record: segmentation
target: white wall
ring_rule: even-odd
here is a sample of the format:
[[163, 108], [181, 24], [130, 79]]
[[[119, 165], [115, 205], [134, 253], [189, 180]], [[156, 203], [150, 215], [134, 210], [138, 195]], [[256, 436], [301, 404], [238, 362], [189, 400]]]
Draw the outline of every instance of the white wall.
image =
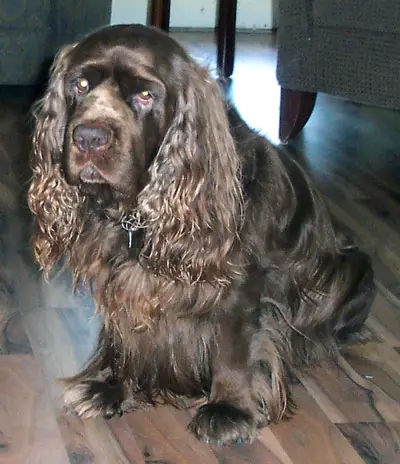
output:
[[[171, 0], [171, 15], [170, 26], [182, 28], [213, 28], [215, 24], [216, 8], [216, 0]], [[237, 23], [237, 28], [244, 29], [271, 29], [276, 22], [275, 13], [277, 0], [238, 0]], [[147, 0], [113, 0], [112, 16], [111, 20], [112, 24], [125, 23], [145, 23], [147, 15]]]

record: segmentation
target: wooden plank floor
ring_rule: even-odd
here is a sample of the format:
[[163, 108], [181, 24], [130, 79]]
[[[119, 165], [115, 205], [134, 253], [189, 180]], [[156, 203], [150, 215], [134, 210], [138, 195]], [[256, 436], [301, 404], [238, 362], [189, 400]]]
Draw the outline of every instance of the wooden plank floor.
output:
[[[336, 365], [326, 364], [300, 376], [300, 383], [293, 387], [299, 409], [292, 420], [264, 429], [254, 444], [229, 447], [213, 447], [197, 441], [185, 430], [193, 410], [179, 411], [165, 407], [130, 414], [107, 421], [101, 419], [84, 421], [64, 413], [55, 378], [76, 372], [89, 356], [94, 345], [100, 321], [93, 317], [93, 305], [86, 294], [72, 295], [69, 273], [63, 273], [50, 283], [41, 281], [29, 254], [29, 216], [24, 199], [29, 127], [27, 123], [29, 92], [0, 88], [0, 463], [15, 464], [103, 463], [168, 464], [265, 464], [399, 464], [400, 457], [400, 115], [397, 111], [367, 107], [320, 94], [313, 115], [303, 134], [293, 143], [281, 147], [304, 164], [320, 186], [335, 216], [355, 233], [361, 246], [372, 255], [379, 291], [366, 327], [363, 344], [346, 349]], [[273, 35], [239, 35], [235, 72], [229, 94], [246, 120], [276, 143], [278, 130], [279, 88], [275, 79], [276, 52]], [[215, 62], [211, 34], [174, 33], [197, 58], [212, 67]]]

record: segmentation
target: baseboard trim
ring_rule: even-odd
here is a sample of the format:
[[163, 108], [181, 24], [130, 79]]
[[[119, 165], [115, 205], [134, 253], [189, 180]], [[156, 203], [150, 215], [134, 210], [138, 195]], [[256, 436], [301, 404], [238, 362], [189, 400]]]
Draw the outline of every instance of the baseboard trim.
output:
[[[170, 27], [170, 32], [183, 32], [206, 33], [214, 32], [214, 28], [204, 27], [205, 28], [193, 27]], [[236, 31], [237, 33], [246, 34], [271, 34], [276, 32], [277, 28], [267, 29], [263, 28], [258, 29], [248, 28], [237, 28]]]

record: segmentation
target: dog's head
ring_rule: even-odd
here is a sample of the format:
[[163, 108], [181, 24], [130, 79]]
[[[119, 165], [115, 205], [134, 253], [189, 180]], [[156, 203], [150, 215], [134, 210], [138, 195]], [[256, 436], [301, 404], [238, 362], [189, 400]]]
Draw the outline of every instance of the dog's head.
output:
[[85, 223], [85, 212], [93, 199], [102, 209], [116, 202], [128, 213], [133, 210], [146, 225], [142, 255], [154, 272], [189, 281], [202, 280], [224, 282], [235, 270], [229, 261], [228, 256], [234, 242], [240, 218], [241, 196], [239, 160], [229, 128], [224, 103], [218, 87], [206, 70], [197, 65], [174, 40], [157, 30], [136, 25], [106, 27], [77, 44], [65, 47], [59, 54], [54, 63], [47, 92], [37, 108], [32, 161], [33, 177], [28, 199], [36, 220], [35, 253], [40, 264], [48, 271], [73, 244]]

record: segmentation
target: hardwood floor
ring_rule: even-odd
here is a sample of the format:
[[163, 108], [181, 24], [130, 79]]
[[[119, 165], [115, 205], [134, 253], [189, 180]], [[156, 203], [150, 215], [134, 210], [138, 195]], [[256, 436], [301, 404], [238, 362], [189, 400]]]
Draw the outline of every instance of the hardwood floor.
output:
[[[215, 447], [196, 441], [185, 429], [194, 410], [179, 411], [165, 407], [133, 413], [107, 421], [100, 419], [85, 421], [65, 413], [59, 398], [60, 391], [55, 378], [74, 373], [87, 359], [94, 345], [100, 321], [93, 316], [93, 304], [86, 294], [72, 294], [69, 272], [62, 273], [49, 283], [43, 281], [29, 255], [29, 216], [24, 198], [29, 141], [28, 109], [32, 96], [28, 91], [2, 88], [0, 92], [0, 463], [15, 464], [113, 463], [158, 464], [265, 464], [397, 464], [400, 460], [400, 112], [345, 102], [326, 95], [319, 95], [315, 110], [303, 133], [292, 143], [279, 147], [298, 159], [314, 177], [334, 214], [356, 235], [361, 246], [372, 255], [379, 291], [366, 326], [363, 343], [346, 348], [336, 364], [328, 363], [299, 376], [300, 382], [293, 387], [299, 410], [293, 419], [262, 430], [255, 444], [229, 447]], [[249, 124], [264, 133], [274, 142], [278, 142], [279, 88], [275, 79], [276, 52], [273, 35], [239, 35], [235, 71], [228, 92]], [[173, 33], [199, 60], [213, 66], [215, 55], [211, 34], [189, 33]]]

